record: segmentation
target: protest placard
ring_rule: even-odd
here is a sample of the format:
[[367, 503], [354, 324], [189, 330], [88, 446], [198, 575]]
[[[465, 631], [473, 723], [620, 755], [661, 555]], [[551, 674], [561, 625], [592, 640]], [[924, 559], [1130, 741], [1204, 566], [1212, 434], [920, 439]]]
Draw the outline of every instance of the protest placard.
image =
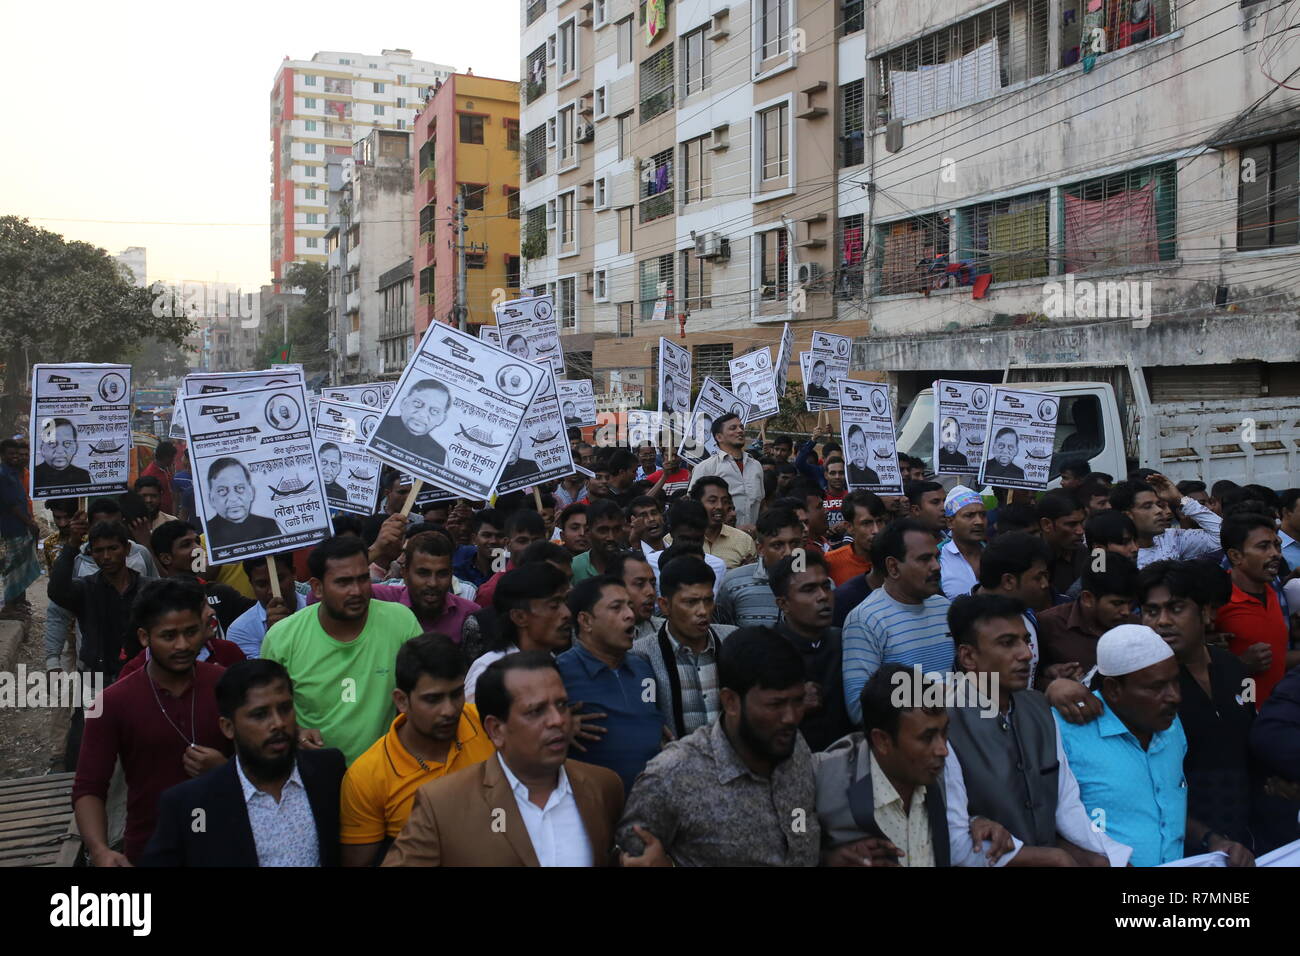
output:
[[989, 404], [984, 432], [984, 456], [981, 462], [978, 480], [983, 484], [1040, 491], [1046, 489], [1049, 478], [1059, 406], [1059, 396], [1039, 392], [995, 387]]
[[893, 415], [887, 385], [844, 378], [839, 383], [842, 440], [847, 458], [846, 478], [850, 491], [863, 490], [885, 495], [902, 495], [902, 478], [897, 455]]
[[775, 388], [779, 397], [785, 397], [788, 381], [788, 367], [794, 356], [794, 335], [789, 323], [784, 323], [783, 330], [774, 371]]
[[479, 334], [479, 338], [484, 341], [497, 347], [501, 347], [501, 342], [500, 331], [496, 325], [487, 326], [480, 326]]
[[511, 445], [506, 464], [495, 490], [500, 495], [572, 474], [574, 469], [568, 440], [557, 395], [556, 383], [548, 365], [539, 364], [546, 380], [525, 413], [521, 426]]
[[183, 385], [177, 387], [168, 434], [169, 439], [179, 439], [183, 440], [186, 436], [183, 412], [182, 399], [184, 394]]
[[691, 411], [690, 398], [692, 375], [692, 361], [690, 351], [660, 336], [659, 343], [658, 387], [658, 410], [663, 414], [663, 420], [677, 435], [682, 433]]
[[942, 474], [976, 476], [984, 453], [986, 424], [992, 388], [989, 384], [940, 379], [934, 382], [933, 462], [935, 473]]
[[542, 295], [511, 300], [494, 306], [499, 337], [506, 351], [518, 358], [536, 362], [547, 361], [557, 379], [565, 373], [564, 360], [552, 295]]
[[813, 331], [811, 351], [799, 353], [805, 392], [806, 406], [809, 411], [831, 410], [839, 407], [837, 383], [848, 374], [851, 345], [850, 337], [819, 331]]
[[322, 397], [316, 406], [313, 439], [328, 505], [331, 509], [368, 516], [374, 513], [379, 491], [382, 463], [366, 450], [362, 429], [362, 421], [376, 416], [376, 410], [363, 405], [344, 403]]
[[779, 408], [769, 347], [764, 347], [729, 360], [732, 391], [746, 407], [746, 413], [742, 418], [745, 424], [775, 415]]
[[370, 452], [428, 482], [474, 500], [486, 500], [496, 487], [526, 412], [545, 382], [545, 372], [538, 366], [449, 326], [438, 325], [425, 335], [407, 365], [379, 424], [366, 439]]
[[665, 447], [671, 443], [671, 435], [666, 441], [662, 436], [662, 413], [657, 411], [637, 410], [629, 410], [626, 414], [626, 432], [628, 448], [635, 449], [646, 443], [659, 447]]
[[210, 564], [219, 565], [314, 544], [331, 534], [327, 504], [308, 419], [306, 392], [300, 381], [293, 384], [187, 396], [183, 399], [196, 502]]
[[121, 493], [129, 490], [132, 443], [131, 428], [132, 372], [130, 365], [79, 363], [37, 364], [32, 368], [29, 487], [30, 497], [36, 500]]
[[386, 406], [392, 395], [395, 383], [389, 382], [345, 386], [328, 386], [321, 389], [321, 398], [337, 402], [362, 405], [374, 409], [381, 409]]
[[182, 381], [182, 389], [185, 396], [203, 395], [256, 388], [305, 384], [301, 371], [293, 368], [231, 373], [196, 373], [185, 376]]
[[596, 415], [596, 405], [592, 380], [560, 380], [556, 384], [564, 425], [568, 427], [593, 427], [597, 424]]
[[679, 446], [679, 456], [691, 466], [719, 452], [719, 448], [712, 434], [712, 425], [717, 418], [728, 413], [738, 414], [743, 422], [745, 405], [737, 396], [710, 377], [706, 377], [703, 382], [684, 437]]

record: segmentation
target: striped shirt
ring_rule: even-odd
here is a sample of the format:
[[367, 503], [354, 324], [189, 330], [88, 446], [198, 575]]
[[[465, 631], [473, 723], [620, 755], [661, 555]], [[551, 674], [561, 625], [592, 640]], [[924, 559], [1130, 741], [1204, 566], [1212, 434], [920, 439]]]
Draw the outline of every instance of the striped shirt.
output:
[[1183, 515], [1193, 520], [1200, 526], [1196, 529], [1172, 527], [1155, 537], [1151, 547], [1139, 549], [1137, 561], [1139, 569], [1160, 560], [1190, 560], [1212, 554], [1221, 549], [1220, 530], [1222, 519], [1210, 509], [1191, 498], [1183, 497], [1180, 506]]
[[731, 624], [743, 627], [764, 625], [771, 626], [776, 625], [780, 615], [766, 569], [762, 561], [729, 570], [723, 579], [715, 610], [715, 619], [718, 623]]
[[909, 667], [920, 665], [924, 673], [945, 673], [953, 669], [954, 645], [948, 631], [947, 614], [951, 601], [942, 595], [932, 595], [920, 604], [905, 604], [891, 598], [884, 587], [874, 591], [846, 617], [843, 627], [843, 678], [845, 703], [855, 725], [861, 721], [860, 695], [867, 681], [885, 663], [900, 663]]

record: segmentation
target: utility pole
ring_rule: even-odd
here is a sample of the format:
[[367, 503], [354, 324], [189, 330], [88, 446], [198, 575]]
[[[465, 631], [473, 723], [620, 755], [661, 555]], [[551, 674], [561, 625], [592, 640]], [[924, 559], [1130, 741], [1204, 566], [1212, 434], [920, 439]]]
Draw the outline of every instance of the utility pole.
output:
[[457, 254], [457, 275], [456, 300], [452, 316], [460, 331], [468, 331], [467, 276], [467, 253], [486, 253], [488, 249], [487, 243], [464, 243], [464, 235], [469, 230], [465, 220], [464, 187], [460, 186], [457, 190], [455, 207], [451, 224], [454, 235], [453, 246]]

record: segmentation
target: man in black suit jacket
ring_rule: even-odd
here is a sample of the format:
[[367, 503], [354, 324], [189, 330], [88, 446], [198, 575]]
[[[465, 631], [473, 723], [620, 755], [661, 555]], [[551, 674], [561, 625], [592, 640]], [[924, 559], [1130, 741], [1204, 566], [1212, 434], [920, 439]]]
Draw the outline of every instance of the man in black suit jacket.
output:
[[174, 867], [339, 866], [339, 794], [346, 767], [342, 753], [336, 749], [298, 750], [299, 735], [293, 704], [292, 681], [280, 663], [262, 658], [232, 664], [216, 686], [221, 731], [235, 743], [236, 757], [220, 767], [165, 791], [159, 802], [157, 827], [140, 861], [141, 866]]

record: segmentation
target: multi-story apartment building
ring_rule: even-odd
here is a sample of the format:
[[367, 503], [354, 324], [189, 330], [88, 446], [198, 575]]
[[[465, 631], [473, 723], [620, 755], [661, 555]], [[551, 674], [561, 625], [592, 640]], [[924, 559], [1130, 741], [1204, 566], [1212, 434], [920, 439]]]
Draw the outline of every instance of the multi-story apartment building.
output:
[[[361, 383], [400, 373], [408, 353], [402, 335], [389, 321], [398, 305], [402, 275], [398, 270], [410, 270], [415, 237], [411, 229], [413, 190], [410, 130], [374, 130], [353, 146], [351, 162], [338, 164], [338, 190], [332, 190], [323, 202], [332, 212], [324, 237], [328, 273], [330, 384]], [[410, 329], [409, 297], [406, 301], [406, 330]], [[336, 174], [331, 165], [330, 179]]]
[[350, 155], [353, 144], [374, 129], [409, 130], [428, 90], [453, 72], [453, 67], [412, 58], [410, 50], [394, 49], [375, 54], [329, 51], [317, 52], [309, 61], [283, 60], [277, 71], [271, 94], [271, 268], [277, 283], [287, 265], [296, 261], [325, 262], [324, 240], [327, 216], [325, 170], [328, 157]]
[[[990, 380], [1065, 376], [1111, 380], [1120, 390], [1136, 371], [1154, 401], [1300, 395], [1300, 330], [1294, 281], [1300, 272], [1300, 105], [1294, 51], [1295, 3], [1207, 0], [1003, 0], [954, 0], [943, 5], [893, 3], [868, 5], [867, 176], [876, 197], [867, 222], [870, 267], [862, 306], [871, 316], [870, 333], [855, 344], [855, 366], [886, 370], [902, 403], [940, 374]], [[1075, 426], [1070, 409], [1062, 409], [1062, 423]]]
[[466, 290], [467, 324], [474, 327], [493, 323], [492, 296], [517, 297], [520, 288], [519, 193], [520, 162], [519, 83], [467, 74], [454, 74], [438, 86], [415, 120], [412, 146], [415, 153], [415, 268], [419, 300], [415, 310], [415, 334], [420, 335], [433, 321], [456, 322], [458, 270], [457, 236], [452, 227], [457, 195], [463, 193], [466, 231], [458, 238], [466, 244]]
[[146, 285], [147, 257], [147, 250], [143, 247], [128, 247], [112, 257], [124, 271], [123, 273], [132, 284], [142, 288]]
[[668, 336], [694, 351], [697, 384], [705, 373], [729, 382], [726, 360], [761, 346], [776, 346], [783, 322], [790, 321], [805, 348], [813, 327], [831, 325], [844, 334], [863, 334], [867, 327], [860, 303], [867, 190], [864, 184], [863, 96], [866, 46], [862, 0], [817, 4], [795, 0], [683, 0], [679, 2], [622, 0], [524, 0], [522, 36], [523, 236], [524, 286], [553, 291], [570, 360], [592, 356], [598, 391], [653, 390], [658, 337]]

